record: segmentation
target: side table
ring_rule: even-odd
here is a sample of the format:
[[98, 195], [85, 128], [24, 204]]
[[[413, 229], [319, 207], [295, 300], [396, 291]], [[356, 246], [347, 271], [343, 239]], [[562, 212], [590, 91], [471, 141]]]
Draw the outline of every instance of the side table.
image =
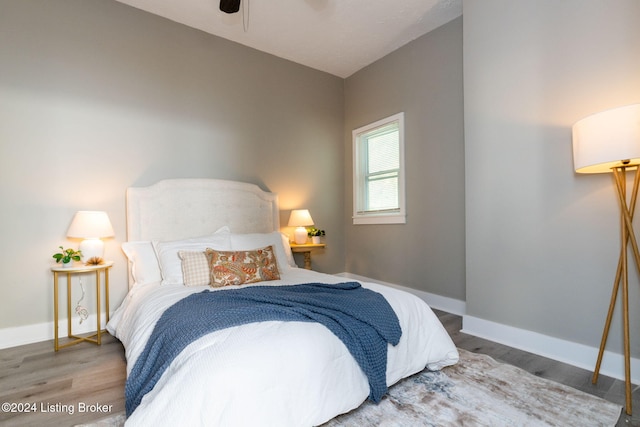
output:
[[325, 248], [326, 244], [324, 243], [312, 244], [314, 243], [301, 244], [297, 244], [291, 243], [290, 247], [293, 253], [304, 253], [304, 268], [311, 270], [311, 250], [319, 248]]
[[[105, 262], [104, 264], [87, 266], [83, 265], [76, 267], [67, 267], [55, 266], [51, 268], [54, 279], [54, 349], [57, 351], [62, 348], [76, 344], [85, 341], [101, 345], [101, 336], [102, 332], [101, 321], [101, 272], [104, 276], [104, 285], [106, 316], [106, 321], [109, 322], [109, 270], [113, 266], [113, 262]], [[85, 337], [77, 336], [72, 333], [71, 308], [71, 282], [72, 276], [87, 273], [95, 273], [96, 283], [97, 328], [95, 333]], [[59, 315], [59, 275], [66, 275], [67, 283], [67, 317], [68, 337], [75, 340], [59, 346], [59, 333], [58, 329]]]

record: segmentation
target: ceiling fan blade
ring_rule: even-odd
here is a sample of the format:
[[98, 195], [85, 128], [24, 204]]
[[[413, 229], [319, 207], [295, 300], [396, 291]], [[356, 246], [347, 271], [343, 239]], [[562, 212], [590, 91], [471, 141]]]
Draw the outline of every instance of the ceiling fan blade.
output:
[[240, 7], [240, 4], [241, 0], [220, 0], [220, 10], [224, 12], [229, 14], [238, 12]]

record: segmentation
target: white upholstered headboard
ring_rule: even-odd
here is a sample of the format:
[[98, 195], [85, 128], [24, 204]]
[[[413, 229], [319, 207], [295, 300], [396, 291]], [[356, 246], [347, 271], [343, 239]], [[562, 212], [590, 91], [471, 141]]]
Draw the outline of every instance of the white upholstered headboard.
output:
[[127, 229], [127, 241], [168, 241], [201, 236], [213, 233], [222, 226], [228, 226], [233, 233], [264, 233], [280, 230], [278, 200], [276, 194], [264, 191], [254, 184], [223, 180], [209, 179], [174, 179], [161, 181], [148, 187], [128, 188], [126, 193]]

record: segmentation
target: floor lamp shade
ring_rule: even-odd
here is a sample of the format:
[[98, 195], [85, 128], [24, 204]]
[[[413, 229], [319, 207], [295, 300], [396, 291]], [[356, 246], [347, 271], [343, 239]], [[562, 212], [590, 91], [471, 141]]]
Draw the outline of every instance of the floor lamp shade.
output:
[[577, 173], [603, 173], [612, 172], [612, 167], [640, 164], [640, 103], [612, 109], [591, 115], [577, 122], [573, 127], [573, 142], [574, 168]]
[[306, 243], [307, 237], [307, 231], [305, 227], [312, 226], [314, 223], [309, 211], [306, 209], [302, 209], [300, 210], [292, 210], [288, 224], [288, 226], [297, 227], [294, 233], [294, 240], [296, 244], [302, 244]]
[[80, 244], [79, 249], [82, 253], [82, 259], [85, 261], [95, 257], [102, 258], [104, 254], [104, 244], [100, 238], [111, 237], [115, 234], [112, 225], [106, 212], [98, 211], [77, 211], [67, 232], [67, 236], [73, 238], [80, 238], [84, 239]]

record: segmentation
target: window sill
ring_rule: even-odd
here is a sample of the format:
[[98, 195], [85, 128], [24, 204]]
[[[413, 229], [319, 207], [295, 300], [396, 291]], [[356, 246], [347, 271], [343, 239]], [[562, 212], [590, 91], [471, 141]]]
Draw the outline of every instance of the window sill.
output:
[[376, 224], [406, 224], [406, 215], [402, 214], [394, 214], [392, 215], [375, 215], [357, 216], [353, 217], [353, 225]]

